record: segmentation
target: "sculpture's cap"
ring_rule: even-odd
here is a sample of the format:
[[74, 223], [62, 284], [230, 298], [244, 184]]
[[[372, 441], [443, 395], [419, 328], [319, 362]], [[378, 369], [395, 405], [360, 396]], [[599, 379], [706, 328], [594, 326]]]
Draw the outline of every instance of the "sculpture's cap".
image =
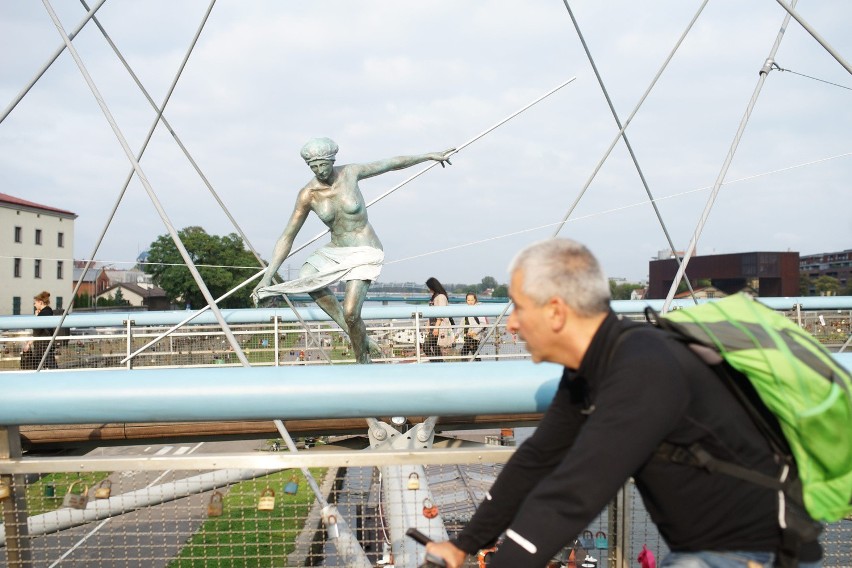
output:
[[339, 148], [337, 144], [329, 138], [314, 138], [307, 142], [302, 148], [300, 153], [303, 159], [310, 165], [312, 162], [329, 160], [334, 161]]

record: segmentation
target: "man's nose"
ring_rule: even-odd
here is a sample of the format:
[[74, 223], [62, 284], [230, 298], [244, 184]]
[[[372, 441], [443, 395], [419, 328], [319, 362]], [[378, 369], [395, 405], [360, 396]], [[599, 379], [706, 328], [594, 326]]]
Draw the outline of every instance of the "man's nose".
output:
[[512, 333], [513, 333], [517, 332], [516, 319], [513, 313], [509, 315], [507, 322], [506, 329]]

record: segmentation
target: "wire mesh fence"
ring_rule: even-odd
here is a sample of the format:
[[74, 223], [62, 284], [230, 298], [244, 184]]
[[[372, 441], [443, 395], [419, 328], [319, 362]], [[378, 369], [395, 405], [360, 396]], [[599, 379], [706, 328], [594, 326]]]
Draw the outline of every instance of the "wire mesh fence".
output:
[[[511, 453], [505, 451], [493, 460], [480, 448], [455, 453], [442, 464], [426, 452], [413, 455], [430, 463], [416, 464], [408, 453], [352, 457], [355, 452], [311, 452], [304, 469], [291, 466], [308, 454], [289, 455], [288, 468], [214, 469], [218, 461], [232, 465], [241, 456], [204, 455], [191, 462], [195, 468], [207, 464], [211, 468], [189, 469], [164, 457], [155, 469], [149, 458], [143, 470], [130, 469], [135, 457], [142, 463], [143, 455], [126, 455], [120, 460], [79, 458], [77, 471], [50, 471], [2, 476], [3, 525], [0, 529], [0, 566], [62, 567], [144, 567], [417, 566], [422, 560], [423, 548], [401, 535], [411, 526], [439, 539], [456, 535], [467, 523]], [[636, 558], [644, 546], [662, 558], [668, 550], [646, 512], [634, 484], [628, 483], [621, 494], [580, 535], [566, 535], [567, 546], [554, 558], [553, 566], [587, 563], [603, 568], [637, 565]], [[826, 567], [852, 566], [852, 521], [846, 520], [828, 526], [822, 536]], [[469, 557], [467, 566], [487, 565], [487, 556]], [[316, 481], [317, 496], [303, 471]], [[323, 512], [333, 505], [334, 522]], [[254, 466], [252, 455], [241, 458], [249, 466]]]

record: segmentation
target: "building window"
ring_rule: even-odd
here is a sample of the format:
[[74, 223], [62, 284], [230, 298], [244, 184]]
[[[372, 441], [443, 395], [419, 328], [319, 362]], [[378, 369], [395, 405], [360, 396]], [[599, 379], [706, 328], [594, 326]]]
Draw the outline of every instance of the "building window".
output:
[[63, 261], [57, 261], [57, 273], [56, 271], [57, 276], [56, 276], [59, 280], [63, 279]]
[[37, 245], [41, 245], [42, 243], [42, 230], [40, 229], [35, 229], [35, 244]]
[[38, 279], [41, 278], [41, 263], [42, 263], [41, 259], [35, 259], [34, 264], [34, 277]]
[[20, 258], [15, 258], [14, 261], [14, 272], [13, 274], [15, 278], [20, 278], [21, 276], [21, 265], [22, 259]]
[[13, 315], [21, 315], [21, 297], [13, 297], [13, 301], [12, 312]]
[[57, 246], [61, 248], [64, 248], [64, 234], [63, 232], [59, 232], [57, 236]]
[[57, 295], [56, 300], [56, 310], [58, 311], [62, 309], [63, 305], [63, 297]]
[[15, 226], [14, 229], [14, 242], [17, 243], [21, 243], [22, 241], [22, 228], [19, 226]]

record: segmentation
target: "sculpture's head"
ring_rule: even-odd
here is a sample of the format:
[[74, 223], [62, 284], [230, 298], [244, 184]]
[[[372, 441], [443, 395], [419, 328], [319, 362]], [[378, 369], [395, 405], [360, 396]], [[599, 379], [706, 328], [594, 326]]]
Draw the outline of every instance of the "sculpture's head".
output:
[[320, 181], [327, 181], [330, 177], [333, 171], [333, 164], [337, 153], [339, 149], [338, 145], [331, 139], [323, 137], [311, 139], [302, 148], [300, 153], [302, 157]]

